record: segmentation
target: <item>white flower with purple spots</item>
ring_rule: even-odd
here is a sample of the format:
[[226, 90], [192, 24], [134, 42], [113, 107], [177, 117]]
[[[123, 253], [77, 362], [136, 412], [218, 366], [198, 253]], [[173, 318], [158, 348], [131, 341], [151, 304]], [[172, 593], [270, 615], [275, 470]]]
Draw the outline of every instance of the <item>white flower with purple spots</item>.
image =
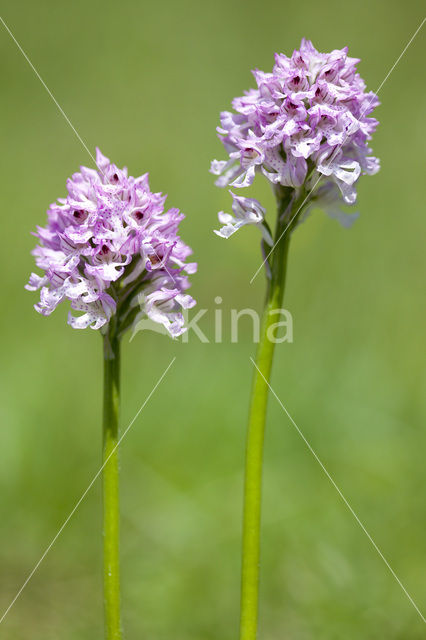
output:
[[238, 196], [230, 192], [233, 199], [232, 208], [234, 215], [223, 212], [219, 212], [218, 217], [222, 225], [221, 230], [214, 230], [217, 235], [224, 238], [228, 238], [240, 228], [246, 225], [255, 225], [260, 227], [265, 241], [268, 245], [272, 246], [273, 242], [271, 234], [268, 226], [264, 219], [266, 211], [256, 199], [249, 198]]

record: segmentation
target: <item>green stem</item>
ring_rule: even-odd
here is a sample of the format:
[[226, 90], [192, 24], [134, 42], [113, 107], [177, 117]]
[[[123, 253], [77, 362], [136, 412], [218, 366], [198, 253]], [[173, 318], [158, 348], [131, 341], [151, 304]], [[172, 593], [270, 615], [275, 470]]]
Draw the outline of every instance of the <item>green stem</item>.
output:
[[104, 336], [104, 389], [103, 422], [103, 523], [104, 549], [104, 599], [105, 621], [105, 640], [121, 640], [120, 599], [119, 540], [119, 475], [118, 452], [118, 435], [120, 392], [120, 342], [111, 329], [108, 334]]
[[254, 369], [246, 448], [243, 527], [241, 601], [240, 632], [240, 640], [255, 640], [257, 636], [259, 588], [262, 476], [264, 436], [268, 395], [268, 384], [270, 377], [276, 337], [277, 310], [281, 309], [284, 292], [287, 258], [291, 227], [284, 232], [292, 214], [293, 208], [289, 207], [290, 197], [287, 193], [281, 193], [279, 199], [275, 239], [276, 245], [271, 257], [269, 281], [256, 358], [256, 365]]

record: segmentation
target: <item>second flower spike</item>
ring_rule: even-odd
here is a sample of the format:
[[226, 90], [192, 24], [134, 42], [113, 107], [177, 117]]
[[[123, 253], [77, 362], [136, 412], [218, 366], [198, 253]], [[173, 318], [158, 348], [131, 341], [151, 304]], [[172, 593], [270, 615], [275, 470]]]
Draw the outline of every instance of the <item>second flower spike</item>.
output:
[[341, 204], [353, 205], [356, 200], [356, 184], [361, 174], [375, 174], [379, 168], [379, 161], [372, 155], [368, 143], [379, 122], [369, 115], [379, 103], [376, 94], [366, 91], [365, 83], [355, 68], [360, 59], [348, 57], [346, 48], [325, 53], [318, 52], [310, 41], [303, 39], [299, 50], [294, 51], [291, 57], [276, 53], [273, 71], [268, 73], [256, 69], [253, 73], [257, 86], [232, 101], [233, 112], [225, 111], [221, 113], [221, 122], [218, 133], [228, 155], [228, 160], [212, 161], [211, 172], [218, 176], [216, 184], [221, 187], [230, 186], [239, 189], [250, 186], [258, 173], [264, 175], [276, 190], [291, 189], [296, 196], [302, 195], [297, 224], [314, 204], [347, 226], [355, 219], [356, 214], [349, 215], [340, 210]]

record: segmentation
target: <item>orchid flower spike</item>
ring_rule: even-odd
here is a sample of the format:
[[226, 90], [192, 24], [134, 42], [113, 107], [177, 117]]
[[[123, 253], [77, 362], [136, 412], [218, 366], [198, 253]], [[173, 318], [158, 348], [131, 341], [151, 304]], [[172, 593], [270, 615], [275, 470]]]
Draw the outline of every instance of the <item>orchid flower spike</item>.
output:
[[68, 324], [77, 329], [91, 328], [106, 333], [110, 324], [114, 322], [117, 335], [121, 335], [144, 317], [162, 324], [173, 338], [186, 331], [182, 309], [191, 308], [195, 303], [192, 297], [184, 293], [189, 287], [188, 276], [196, 271], [197, 265], [186, 260], [192, 251], [178, 236], [179, 223], [185, 216], [177, 209], [164, 210], [166, 196], [150, 191], [147, 173], [137, 178], [129, 176], [126, 168], [119, 169], [97, 149], [96, 158], [97, 170], [83, 167], [67, 181], [68, 195], [49, 207], [47, 227], [38, 227], [35, 234], [40, 243], [33, 251], [37, 267], [44, 272], [42, 276], [32, 273], [26, 288], [31, 291], [40, 290], [40, 300], [34, 308], [43, 315], [50, 315], [59, 304], [68, 298], [73, 310], [83, 313], [78, 316], [69, 313]]
[[[268, 73], [258, 70], [253, 72], [257, 87], [246, 92], [244, 96], [233, 99], [233, 112], [226, 111], [221, 113], [221, 124], [217, 131], [228, 155], [226, 160], [212, 162], [211, 172], [219, 176], [215, 184], [221, 187], [229, 186], [239, 189], [251, 186], [257, 174], [263, 174], [273, 186], [280, 200], [290, 193], [294, 201], [299, 201], [300, 207], [292, 228], [306, 216], [314, 206], [321, 208], [348, 227], [358, 214], [349, 215], [340, 209], [342, 204], [353, 205], [357, 198], [356, 185], [361, 174], [374, 175], [379, 169], [379, 160], [372, 156], [368, 143], [379, 122], [369, 115], [379, 103], [376, 94], [366, 91], [366, 86], [356, 69], [359, 59], [348, 57], [346, 48], [328, 53], [319, 53], [310, 41], [303, 39], [299, 50], [295, 50], [290, 58], [283, 54], [276, 54], [272, 72]], [[218, 234], [227, 237], [238, 228], [251, 222], [246, 214], [242, 223], [234, 223], [221, 212], [218, 217], [224, 225]], [[244, 206], [246, 211], [261, 210], [259, 203], [246, 198]]]
[[354, 206], [357, 195], [357, 184], [361, 174], [371, 175], [379, 171], [379, 162], [371, 153], [368, 143], [379, 122], [369, 115], [379, 103], [376, 94], [366, 91], [365, 83], [355, 69], [359, 60], [347, 56], [347, 48], [326, 53], [319, 53], [309, 41], [303, 39], [299, 50], [294, 51], [290, 58], [283, 54], [276, 54], [273, 72], [253, 71], [257, 87], [246, 92], [244, 96], [232, 100], [233, 111], [222, 112], [220, 126], [217, 130], [228, 157], [224, 160], [213, 160], [210, 171], [218, 177], [215, 185], [241, 190], [252, 185], [257, 175], [263, 175], [272, 185], [277, 201], [277, 212], [273, 236], [267, 220], [265, 208], [256, 200], [231, 193], [233, 215], [221, 211], [218, 216], [222, 227], [214, 233], [227, 239], [243, 226], [254, 225], [262, 232], [261, 249], [264, 260], [251, 281], [264, 266], [267, 281], [267, 287], [256, 358], [254, 365], [246, 448], [243, 519], [241, 596], [240, 603], [240, 640], [256, 640], [258, 623], [263, 453], [267, 403], [275, 344], [282, 342], [275, 317], [282, 310], [290, 242], [294, 228], [304, 220], [314, 207], [322, 208], [331, 218], [336, 218], [347, 228], [358, 215], [341, 210], [342, 205]]

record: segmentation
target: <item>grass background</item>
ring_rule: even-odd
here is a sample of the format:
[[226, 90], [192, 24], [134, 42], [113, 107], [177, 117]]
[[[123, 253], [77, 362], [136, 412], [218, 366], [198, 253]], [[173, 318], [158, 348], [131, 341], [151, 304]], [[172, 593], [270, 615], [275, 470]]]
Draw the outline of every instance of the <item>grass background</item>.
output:
[[[220, 111], [252, 84], [250, 68], [271, 69], [274, 51], [291, 52], [305, 35], [322, 51], [348, 45], [351, 54], [362, 58], [360, 70], [370, 88], [376, 90], [424, 17], [421, 2], [361, 2], [349, 6], [336, 1], [294, 3], [241, 1], [194, 2], [19, 2], [5, 6], [4, 19], [91, 150], [96, 146], [135, 175], [150, 170], [151, 188], [169, 193], [168, 206], [179, 206], [188, 216], [181, 229], [200, 266], [191, 291], [208, 313], [200, 325], [212, 340], [214, 297], [223, 298], [224, 344], [178, 343], [156, 334], [142, 334], [124, 348], [122, 424], [127, 425], [174, 355], [176, 362], [124, 441], [121, 449], [123, 604], [126, 638], [169, 640], [229, 640], [237, 638], [238, 621], [242, 472], [248, 395], [254, 349], [248, 323], [242, 327], [239, 344], [230, 344], [229, 310], [262, 305], [264, 277], [248, 282], [259, 264], [258, 235], [250, 228], [228, 242], [215, 239], [216, 211], [229, 208], [229, 194], [214, 187], [208, 162], [224, 155], [214, 133]], [[294, 317], [294, 343], [279, 346], [272, 380], [275, 389], [420, 608], [425, 611], [425, 449], [424, 270], [425, 36], [423, 29], [380, 91], [379, 127], [372, 146], [382, 162], [382, 172], [359, 183], [359, 220], [349, 233], [318, 212], [295, 234], [291, 250], [286, 305]], [[64, 194], [66, 177], [91, 160], [3, 27], [0, 39], [3, 79], [1, 145], [2, 204], [2, 287], [0, 395], [0, 609], [4, 611], [100, 465], [101, 343], [94, 331], [74, 332], [65, 324], [66, 306], [46, 320], [31, 310], [36, 297], [22, 289], [33, 266], [31, 229], [44, 222], [47, 205]], [[423, 639], [426, 627], [281, 410], [271, 398], [265, 457], [261, 640]], [[0, 627], [0, 637], [9, 640], [97, 639], [102, 637], [100, 486], [97, 482]], [[272, 213], [273, 201], [264, 184], [256, 191]]]

